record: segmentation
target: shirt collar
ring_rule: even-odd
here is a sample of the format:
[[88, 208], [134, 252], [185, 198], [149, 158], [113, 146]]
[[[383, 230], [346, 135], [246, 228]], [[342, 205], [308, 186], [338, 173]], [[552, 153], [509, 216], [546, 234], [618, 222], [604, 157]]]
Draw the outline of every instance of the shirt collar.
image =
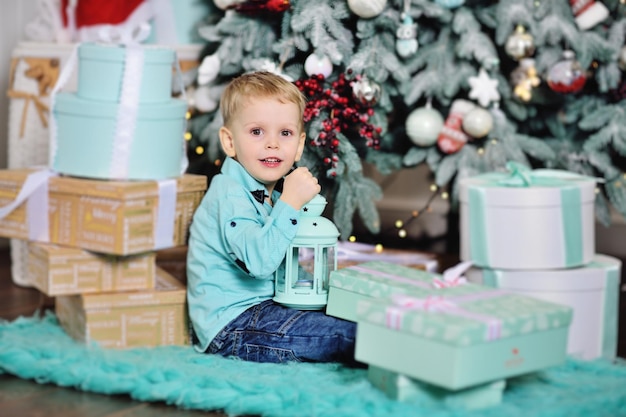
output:
[[257, 180], [249, 174], [239, 162], [230, 157], [227, 157], [224, 162], [221, 171], [224, 174], [233, 178], [237, 181], [242, 184], [245, 189], [249, 190], [254, 198], [262, 204], [263, 204], [266, 196], [268, 196], [266, 186]]

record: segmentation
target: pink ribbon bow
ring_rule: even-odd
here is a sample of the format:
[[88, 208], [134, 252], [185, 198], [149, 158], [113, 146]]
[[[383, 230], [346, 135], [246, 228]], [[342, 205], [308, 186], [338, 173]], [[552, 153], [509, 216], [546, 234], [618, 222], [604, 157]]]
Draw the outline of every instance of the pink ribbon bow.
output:
[[391, 297], [392, 303], [393, 304], [386, 309], [386, 323], [387, 327], [395, 329], [401, 329], [402, 319], [407, 310], [418, 310], [439, 312], [457, 308], [456, 304], [446, 299], [442, 296], [428, 296], [425, 298], [417, 298], [401, 294], [396, 294]]

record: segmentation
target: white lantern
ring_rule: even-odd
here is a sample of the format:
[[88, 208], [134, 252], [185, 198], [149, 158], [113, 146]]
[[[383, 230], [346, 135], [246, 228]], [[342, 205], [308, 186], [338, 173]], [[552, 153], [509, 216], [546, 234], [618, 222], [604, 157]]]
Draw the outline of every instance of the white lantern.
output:
[[317, 310], [322, 309], [327, 305], [329, 280], [330, 273], [337, 269], [337, 244], [339, 233], [335, 225], [329, 220], [321, 215], [327, 203], [323, 196], [318, 195], [302, 207], [298, 231], [289, 248], [282, 264], [275, 273], [275, 292], [274, 301], [289, 307], [304, 310]]

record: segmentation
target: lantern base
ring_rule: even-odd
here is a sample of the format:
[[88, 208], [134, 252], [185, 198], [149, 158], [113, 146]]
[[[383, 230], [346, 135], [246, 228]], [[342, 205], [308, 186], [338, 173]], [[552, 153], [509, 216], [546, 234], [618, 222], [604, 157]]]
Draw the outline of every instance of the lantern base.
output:
[[312, 303], [302, 303], [295, 300], [290, 300], [284, 299], [288, 297], [275, 296], [273, 299], [276, 303], [283, 305], [290, 308], [301, 310], [321, 310], [325, 308], [327, 304], [326, 299], [322, 302]]

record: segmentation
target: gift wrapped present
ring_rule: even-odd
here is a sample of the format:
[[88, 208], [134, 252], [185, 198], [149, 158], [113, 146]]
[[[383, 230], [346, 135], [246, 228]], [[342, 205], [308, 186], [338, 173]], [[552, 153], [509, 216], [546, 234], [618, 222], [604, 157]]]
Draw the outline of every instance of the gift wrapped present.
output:
[[357, 304], [359, 300], [371, 298], [381, 298], [396, 294], [410, 293], [419, 296], [425, 296], [430, 294], [434, 291], [433, 278], [439, 275], [421, 269], [383, 261], [370, 261], [342, 268], [331, 272], [329, 279], [329, 286], [328, 301], [326, 309], [326, 314], [347, 320], [356, 321]]
[[135, 255], [123, 256], [104, 255], [77, 248], [34, 242], [29, 242], [29, 253], [28, 266], [33, 286], [49, 296], [68, 295], [73, 294], [150, 289], [154, 288], [155, 282], [156, 252], [149, 252]]
[[[7, 95], [9, 99], [8, 116], [8, 153], [7, 164], [9, 169], [47, 164], [49, 156], [49, 122], [50, 94], [59, 76], [61, 68], [67, 61], [73, 46], [69, 44], [60, 44], [29, 42], [20, 42], [15, 48], [12, 53]], [[17, 285], [32, 286], [27, 269], [28, 248], [27, 242], [19, 239], [10, 239], [12, 279]], [[68, 90], [76, 91], [76, 77], [69, 79], [66, 84]]]
[[602, 357], [614, 360], [617, 351], [620, 280], [622, 263], [619, 259], [597, 253], [589, 264], [580, 267], [555, 270], [510, 270], [479, 268], [472, 268], [467, 273], [467, 279], [472, 282], [486, 285], [523, 295], [570, 306], [573, 310], [573, 317], [569, 331], [567, 353], [573, 356], [588, 360]]
[[113, 255], [129, 255], [186, 244], [188, 228], [195, 210], [202, 198], [207, 187], [207, 177], [202, 175], [186, 174], [176, 179], [157, 181], [109, 181], [57, 176], [49, 170], [24, 169], [0, 170], [0, 236], [58, 244]]
[[594, 208], [596, 180], [566, 171], [550, 170], [532, 170], [516, 164], [508, 164], [510, 173], [495, 172], [462, 179], [459, 184], [460, 216], [460, 254], [462, 260], [473, 261], [476, 266], [498, 269], [554, 269], [580, 266], [590, 262], [595, 252], [595, 223]]
[[56, 297], [55, 311], [61, 325], [72, 338], [86, 343], [95, 343], [104, 348], [125, 348], [145, 346], [184, 345], [188, 343], [188, 326], [186, 308], [186, 288], [182, 283], [158, 267], [156, 273], [155, 289], [150, 290], [124, 291], [92, 294], [66, 295]]
[[[176, 54], [174, 49], [142, 46], [131, 43], [122, 45], [94, 43], [80, 44], [61, 74], [66, 75], [78, 62], [78, 88], [76, 93], [61, 92], [65, 79], [61, 76], [52, 94], [52, 121], [50, 131], [50, 165], [56, 172], [74, 176], [105, 179], [154, 180], [178, 177], [187, 167], [185, 134], [187, 107], [186, 100], [172, 98], [172, 76]], [[89, 135], [89, 150], [85, 152], [85, 134]]]
[[396, 294], [384, 299], [363, 299], [358, 302], [355, 358], [359, 361], [405, 375], [450, 390], [462, 389], [538, 370], [561, 363], [565, 360], [568, 328], [572, 317], [572, 308], [475, 284], [468, 283], [460, 286], [439, 289], [439, 293], [425, 296]]
[[[440, 274], [430, 272], [420, 265], [409, 266], [387, 261], [369, 261], [331, 271], [329, 279], [328, 302], [326, 306], [326, 314], [344, 319], [344, 320], [357, 321], [356, 311], [359, 300], [371, 298], [382, 298], [394, 294], [414, 294], [420, 296], [426, 296], [436, 289], [435, 282], [443, 283], [460, 279], [464, 269], [456, 271], [451, 268], [445, 278]], [[430, 268], [432, 260], [425, 258], [424, 262], [426, 267]]]
[[375, 366], [369, 366], [367, 376], [371, 384], [383, 392], [390, 398], [399, 401], [421, 405], [443, 405], [449, 408], [472, 410], [487, 408], [501, 403], [503, 391], [507, 383], [503, 380], [487, 383], [464, 389], [453, 391], [431, 385], [395, 372]]

